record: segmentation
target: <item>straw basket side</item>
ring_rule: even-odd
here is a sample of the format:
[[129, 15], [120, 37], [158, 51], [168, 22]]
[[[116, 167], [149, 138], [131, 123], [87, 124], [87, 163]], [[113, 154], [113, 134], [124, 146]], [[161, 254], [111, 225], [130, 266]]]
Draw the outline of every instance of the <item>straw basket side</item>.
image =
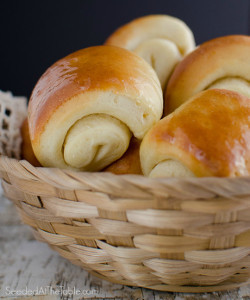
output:
[[49, 168], [35, 168], [26, 161], [20, 161], [0, 156], [0, 172], [2, 179], [2, 185], [6, 196], [15, 203], [23, 222], [33, 228], [35, 237], [39, 240], [48, 243], [51, 247], [73, 263], [104, 279], [117, 283], [166, 291], [191, 292], [203, 292], [216, 291], [234, 288], [250, 282], [250, 178], [192, 178], [183, 180], [177, 179], [151, 179], [140, 176], [130, 175], [119, 176], [107, 173], [85, 173]]

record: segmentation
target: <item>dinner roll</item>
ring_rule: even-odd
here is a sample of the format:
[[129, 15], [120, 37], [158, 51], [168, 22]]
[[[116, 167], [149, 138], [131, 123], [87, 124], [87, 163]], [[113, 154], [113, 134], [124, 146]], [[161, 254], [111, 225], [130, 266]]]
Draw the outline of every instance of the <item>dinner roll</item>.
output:
[[169, 113], [173, 111], [192, 96], [203, 90], [214, 88], [219, 88], [233, 90], [238, 92], [250, 98], [250, 37], [241, 35], [232, 35], [214, 39], [204, 43], [182, 60], [175, 69], [168, 84], [165, 94], [165, 114]]
[[118, 29], [107, 39], [106, 44], [118, 46], [133, 51], [143, 58], [153, 67], [157, 74], [161, 83], [163, 90], [166, 84], [166, 83], [176, 64], [188, 53], [194, 49], [195, 43], [192, 31], [189, 28], [184, 22], [177, 18], [166, 15], [149, 15], [134, 20]]
[[58, 61], [47, 70], [38, 81], [32, 93], [28, 108], [28, 117], [31, 142], [36, 157], [43, 166], [52, 167], [67, 168], [84, 171], [99, 171], [121, 157], [127, 149], [132, 135], [141, 140], [145, 134], [160, 118], [162, 114], [163, 104], [162, 93], [159, 81], [154, 71], [142, 58], [127, 50], [112, 46], [95, 46], [78, 51]]
[[146, 176], [155, 177], [188, 177], [195, 176], [199, 177], [208, 176], [227, 177], [248, 176], [250, 171], [250, 99], [233, 91], [218, 89], [213, 89], [201, 92], [193, 97], [172, 113], [162, 119], [147, 133], [142, 142], [140, 150], [140, 155], [142, 170]]
[[130, 144], [128, 149], [121, 158], [114, 162], [103, 170], [105, 172], [110, 172], [118, 175], [125, 174], [138, 174], [142, 175], [142, 172], [140, 164], [139, 150], [141, 141], [132, 137]]

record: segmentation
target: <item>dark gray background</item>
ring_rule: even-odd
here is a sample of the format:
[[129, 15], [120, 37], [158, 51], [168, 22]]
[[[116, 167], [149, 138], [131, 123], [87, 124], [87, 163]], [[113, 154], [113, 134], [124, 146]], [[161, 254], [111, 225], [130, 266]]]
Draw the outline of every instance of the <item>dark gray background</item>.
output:
[[16, 95], [25, 95], [29, 97], [33, 87], [38, 79], [47, 68], [58, 59], [72, 52], [85, 47], [102, 44], [108, 36], [112, 32], [118, 27], [137, 17], [149, 14], [168, 14], [179, 18], [186, 22], [193, 32], [197, 43], [198, 44], [215, 37], [231, 34], [250, 34], [249, 18], [250, 2], [246, 0], [119, 0], [42, 0], [38, 1], [20, 0], [0, 0], [0, 55], [1, 59], [0, 72], [0, 90], [10, 90]]

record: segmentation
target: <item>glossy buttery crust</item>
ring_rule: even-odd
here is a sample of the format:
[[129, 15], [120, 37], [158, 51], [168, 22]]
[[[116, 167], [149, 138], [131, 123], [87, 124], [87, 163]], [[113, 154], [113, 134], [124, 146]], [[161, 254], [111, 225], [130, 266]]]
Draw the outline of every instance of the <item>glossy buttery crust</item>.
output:
[[[137, 139], [142, 139], [150, 127], [161, 118], [163, 104], [162, 93], [159, 81], [154, 71], [143, 59], [129, 51], [115, 46], [95, 46], [78, 51], [58, 61], [47, 70], [39, 80], [32, 93], [28, 109], [29, 128], [32, 145], [36, 156], [43, 166], [67, 167], [85, 171], [97, 171], [120, 157], [127, 149], [126, 144], [119, 157], [111, 158], [114, 151], [122, 143], [116, 141], [118, 134], [110, 136], [113, 129], [124, 130], [124, 139], [130, 139], [130, 131]], [[107, 153], [102, 160], [103, 166], [97, 161], [90, 161], [87, 153], [91, 153], [93, 159], [98, 159], [103, 152]], [[88, 128], [93, 131], [93, 127], [99, 127], [88, 135]], [[93, 151], [89, 150], [86, 146], [92, 147]], [[101, 141], [99, 147], [98, 135]], [[112, 146], [111, 139], [116, 145]], [[107, 125], [102, 126], [102, 121]], [[81, 161], [83, 155], [85, 160]], [[76, 140], [79, 135], [79, 142]], [[110, 148], [109, 153], [106, 147]], [[107, 136], [106, 140], [103, 133]]]
[[185, 57], [176, 67], [168, 83], [165, 93], [165, 106], [164, 111], [165, 115], [173, 111], [192, 96], [203, 90], [209, 89], [210, 86], [218, 80], [222, 78], [240, 78], [249, 82], [250, 80], [250, 37], [241, 35], [233, 35], [218, 38], [208, 41], [201, 45], [195, 50]]
[[110, 91], [127, 96], [129, 94], [135, 97], [141, 98], [145, 95], [146, 100], [151, 94], [158, 94], [161, 99], [159, 87], [159, 83], [153, 71], [142, 59], [128, 51], [114, 46], [97, 46], [83, 49], [73, 53], [58, 61], [47, 70], [38, 81], [33, 91], [29, 102], [28, 113], [30, 133], [32, 142], [36, 143], [43, 131], [46, 124], [57, 108], [64, 104], [75, 96], [84, 92], [97, 91]]
[[203, 91], [181, 106], [176, 111], [159, 121], [146, 135], [142, 143], [140, 151], [142, 168], [145, 175], [149, 175], [152, 169], [158, 164], [164, 161], [171, 160], [178, 161], [190, 170], [194, 175], [199, 177], [208, 176], [227, 177], [248, 176], [250, 171], [250, 99], [232, 91], [215, 89], [213, 90]]

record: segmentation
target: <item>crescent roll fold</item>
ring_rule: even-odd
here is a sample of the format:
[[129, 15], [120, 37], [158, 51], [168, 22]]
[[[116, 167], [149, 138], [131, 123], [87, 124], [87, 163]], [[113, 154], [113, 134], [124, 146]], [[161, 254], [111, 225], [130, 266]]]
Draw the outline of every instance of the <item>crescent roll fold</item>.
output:
[[142, 142], [140, 150], [140, 155], [142, 170], [144, 175], [152, 177], [189, 177], [193, 176], [202, 177], [209, 176], [226, 177], [249, 176], [250, 172], [250, 99], [244, 96], [232, 91], [220, 89], [211, 89], [198, 94], [185, 103], [172, 113], [162, 119], [147, 133]]
[[242, 94], [250, 98], [250, 37], [241, 35], [232, 35], [218, 38], [208, 41], [201, 45], [195, 50], [184, 58], [176, 67], [168, 83], [165, 94], [165, 114], [170, 113], [191, 97], [201, 91], [215, 88], [233, 90]]
[[42, 166], [68, 168], [85, 171], [99, 171], [121, 157], [127, 149], [132, 135], [141, 140], [146, 133], [161, 117], [163, 108], [162, 92], [159, 81], [153, 69], [141, 58], [127, 50], [111, 46], [95, 46], [78, 51], [58, 61], [47, 70], [39, 80], [32, 93], [28, 108], [29, 127], [32, 146], [35, 154]]
[[107, 39], [106, 44], [118, 46], [133, 51], [146, 60], [155, 70], [161, 83], [163, 90], [176, 64], [188, 53], [194, 49], [195, 43], [192, 31], [189, 28], [184, 22], [177, 18], [166, 15], [150, 15], [136, 19], [118, 29]]

